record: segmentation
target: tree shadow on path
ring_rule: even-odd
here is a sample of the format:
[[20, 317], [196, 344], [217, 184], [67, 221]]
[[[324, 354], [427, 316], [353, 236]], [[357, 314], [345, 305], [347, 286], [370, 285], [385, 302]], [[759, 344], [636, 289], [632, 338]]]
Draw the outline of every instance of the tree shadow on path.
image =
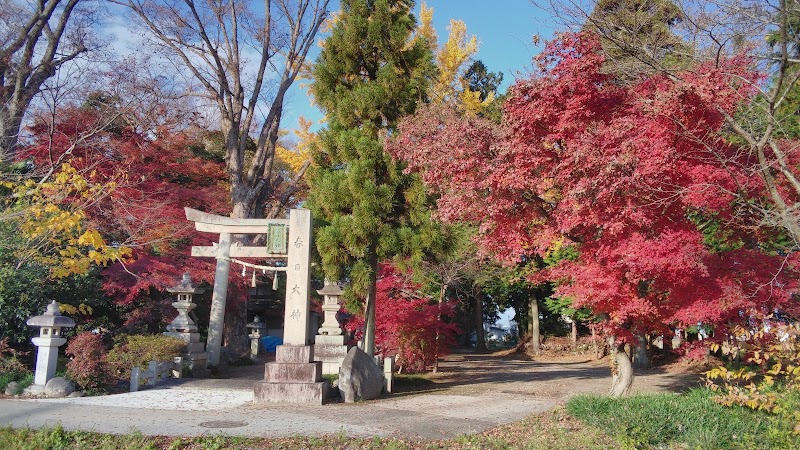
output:
[[[560, 397], [581, 393], [606, 394], [611, 385], [610, 370], [605, 360], [554, 361], [543, 359], [532, 360], [523, 355], [473, 354], [452, 354], [439, 363], [439, 373], [433, 374], [422, 380], [415, 378], [408, 384], [400, 377], [394, 394], [407, 395], [425, 392], [433, 392], [461, 394], [480, 393], [490, 391], [512, 394]], [[635, 393], [681, 392], [698, 385], [701, 377], [695, 373], [672, 373], [659, 368], [636, 372], [633, 389]]]

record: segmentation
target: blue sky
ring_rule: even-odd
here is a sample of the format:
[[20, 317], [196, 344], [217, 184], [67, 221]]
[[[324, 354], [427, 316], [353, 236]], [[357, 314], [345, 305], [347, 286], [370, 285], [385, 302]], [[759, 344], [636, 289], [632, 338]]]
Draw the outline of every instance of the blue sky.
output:
[[[505, 91], [520, 75], [524, 77], [530, 71], [532, 58], [541, 51], [541, 46], [533, 45], [532, 36], [537, 33], [543, 39], [550, 39], [554, 30], [554, 23], [546, 12], [536, 7], [528, 0], [427, 0], [427, 4], [434, 9], [434, 24], [441, 44], [448, 36], [447, 27], [451, 19], [463, 20], [467, 26], [468, 34], [477, 36], [481, 46], [475, 59], [481, 59], [490, 71], [504, 73], [504, 80], [500, 90]], [[284, 129], [296, 129], [298, 116], [318, 121], [323, 115], [311, 106], [305, 92], [295, 86], [285, 112], [283, 124]], [[418, 0], [414, 13], [419, 16], [420, 1]], [[312, 62], [316, 57], [317, 51], [309, 58]]]
[[544, 11], [533, 6], [529, 0], [501, 0], [493, 2], [482, 0], [428, 0], [427, 4], [434, 8], [434, 24], [439, 35], [440, 43], [447, 39], [446, 27], [451, 19], [459, 19], [465, 22], [468, 32], [477, 36], [481, 44], [476, 58], [482, 60], [491, 71], [500, 71], [504, 73], [504, 89], [511, 84], [520, 72], [524, 75], [528, 73], [531, 67], [531, 59], [542, 49], [533, 44], [532, 36], [537, 33], [547, 40], [552, 34], [552, 22]]

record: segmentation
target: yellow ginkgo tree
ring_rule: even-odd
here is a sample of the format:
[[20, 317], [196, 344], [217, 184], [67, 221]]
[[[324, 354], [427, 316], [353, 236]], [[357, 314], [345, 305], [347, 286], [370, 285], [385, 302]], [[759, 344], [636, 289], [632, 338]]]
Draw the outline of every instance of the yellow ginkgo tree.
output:
[[438, 69], [438, 76], [429, 89], [429, 95], [433, 103], [450, 103], [468, 112], [476, 114], [481, 112], [494, 101], [494, 94], [482, 99], [480, 92], [471, 90], [465, 75], [479, 48], [479, 42], [477, 36], [468, 34], [467, 27], [463, 20], [450, 20], [448, 27], [448, 38], [443, 45], [439, 46], [437, 34], [432, 23], [434, 10], [423, 2], [421, 6], [420, 21], [416, 31], [417, 35], [425, 38], [433, 51]]

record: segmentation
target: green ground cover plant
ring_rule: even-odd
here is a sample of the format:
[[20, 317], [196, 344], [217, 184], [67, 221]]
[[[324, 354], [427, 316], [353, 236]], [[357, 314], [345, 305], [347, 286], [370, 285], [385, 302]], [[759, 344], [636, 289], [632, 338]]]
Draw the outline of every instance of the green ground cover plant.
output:
[[800, 448], [800, 436], [795, 434], [789, 423], [770, 413], [737, 406], [727, 407], [718, 403], [709, 389], [698, 388], [683, 394], [642, 395], [623, 398], [615, 398], [595, 396], [576, 396], [567, 403], [568, 413], [586, 424], [605, 430], [617, 439], [627, 448], [642, 448], [747, 449]]

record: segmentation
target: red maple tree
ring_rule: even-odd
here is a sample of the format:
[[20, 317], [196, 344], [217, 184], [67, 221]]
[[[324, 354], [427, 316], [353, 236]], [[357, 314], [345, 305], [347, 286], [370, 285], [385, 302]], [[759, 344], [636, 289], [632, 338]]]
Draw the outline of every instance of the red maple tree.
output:
[[[580, 246], [580, 258], [565, 262], [541, 275], [560, 281], [557, 295], [573, 297], [576, 307], [587, 306], [596, 314], [608, 317], [608, 331], [629, 342], [636, 333], [666, 332], [671, 326], [691, 326], [701, 322], [713, 325], [740, 320], [752, 314], [767, 314], [775, 308], [794, 308], [796, 254], [784, 255], [763, 250], [781, 231], [760, 225], [758, 207], [764, 206], [764, 186], [753, 159], [725, 135], [723, 114], [734, 114], [740, 103], [755, 98], [754, 88], [761, 76], [747, 57], [729, 57], [669, 76], [657, 75], [624, 85], [602, 70], [604, 60], [597, 37], [588, 33], [562, 34], [536, 59], [540, 70], [529, 79], [516, 82], [505, 105], [502, 127], [476, 117], [465, 117], [442, 106], [426, 106], [400, 126], [399, 137], [387, 143], [390, 152], [408, 162], [408, 171], [419, 171], [432, 192], [438, 196], [439, 215], [445, 219], [480, 223], [482, 249], [510, 262], [532, 253], [542, 254], [566, 241]], [[722, 250], [709, 245], [697, 223], [711, 219], [725, 229], [726, 242], [738, 243]]]
[[[454, 313], [454, 303], [449, 301], [439, 303], [421, 293], [419, 285], [411, 281], [408, 275], [387, 262], [380, 265], [376, 287], [376, 354], [383, 356], [395, 356], [397, 365], [405, 372], [422, 372], [435, 365], [437, 357], [446, 356], [454, 344], [458, 326], [445, 320]], [[355, 333], [355, 338], [359, 339], [363, 329], [363, 316], [353, 316], [345, 325], [347, 330]]]
[[[103, 289], [123, 306], [146, 303], [152, 289], [159, 291], [176, 283], [183, 272], [189, 271], [195, 281], [213, 281], [213, 259], [190, 258], [191, 245], [210, 245], [214, 236], [196, 232], [191, 222], [185, 221], [184, 206], [221, 214], [230, 209], [226, 172], [222, 162], [196, 156], [191, 149], [199, 143], [185, 134], [163, 129], [143, 135], [124, 123], [123, 116], [104, 110], [84, 106], [65, 108], [54, 121], [38, 120], [31, 126], [32, 142], [19, 155], [21, 159], [31, 160], [38, 176], [47, 176], [51, 171], [57, 171], [61, 162], [68, 162], [97, 183], [115, 185], [108, 195], [95, 199], [84, 212], [91, 226], [101, 232], [106, 241], [132, 248], [132, 257], [103, 269]], [[128, 316], [128, 321], [140, 321], [150, 314], [133, 311]], [[235, 280], [232, 276], [233, 286], [244, 285], [244, 280]], [[162, 311], [168, 316], [175, 311]]]

